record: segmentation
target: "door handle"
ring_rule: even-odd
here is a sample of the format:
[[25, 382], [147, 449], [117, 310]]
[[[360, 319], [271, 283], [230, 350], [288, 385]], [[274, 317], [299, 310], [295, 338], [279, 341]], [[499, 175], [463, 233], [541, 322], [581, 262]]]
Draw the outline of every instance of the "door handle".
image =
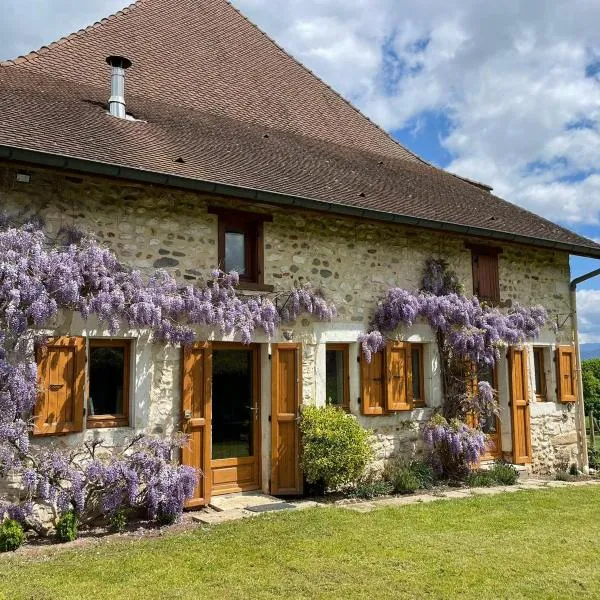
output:
[[192, 418], [192, 411], [190, 410], [186, 410], [184, 413], [184, 417], [187, 421], [188, 420]]

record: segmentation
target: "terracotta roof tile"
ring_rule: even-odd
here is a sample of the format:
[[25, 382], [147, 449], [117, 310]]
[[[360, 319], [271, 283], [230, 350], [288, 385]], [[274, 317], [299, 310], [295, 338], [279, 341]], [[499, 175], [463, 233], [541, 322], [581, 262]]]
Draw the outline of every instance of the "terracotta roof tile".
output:
[[[586, 253], [600, 254], [599, 245], [498, 198], [479, 187], [428, 164], [403, 147], [292, 58], [224, 0], [139, 0], [127, 9], [22, 58], [3, 63], [0, 75], [0, 145], [17, 147], [306, 198], [334, 205], [348, 206], [524, 236], [578, 246]], [[105, 112], [109, 91], [109, 68], [104, 59], [110, 54], [124, 55], [134, 63], [126, 75], [127, 110], [141, 121], [119, 120]]]

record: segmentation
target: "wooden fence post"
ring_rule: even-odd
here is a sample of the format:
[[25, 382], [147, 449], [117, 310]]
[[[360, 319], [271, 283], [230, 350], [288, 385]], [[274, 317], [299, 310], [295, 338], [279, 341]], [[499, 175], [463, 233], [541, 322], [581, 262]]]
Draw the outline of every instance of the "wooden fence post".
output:
[[594, 419], [594, 415], [593, 410], [590, 410], [589, 414], [590, 426], [590, 439], [592, 448], [595, 448], [595, 434]]

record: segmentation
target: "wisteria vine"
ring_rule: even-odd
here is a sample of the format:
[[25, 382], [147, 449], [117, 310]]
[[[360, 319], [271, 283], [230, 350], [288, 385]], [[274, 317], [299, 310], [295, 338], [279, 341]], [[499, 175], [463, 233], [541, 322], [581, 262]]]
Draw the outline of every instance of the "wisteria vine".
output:
[[[390, 289], [378, 305], [372, 320], [370, 330], [358, 338], [365, 358], [370, 363], [374, 353], [384, 350], [386, 341], [385, 334], [391, 335], [399, 326], [410, 327], [420, 318], [429, 324], [436, 337], [440, 360], [444, 397], [443, 414], [444, 423], [435, 422], [425, 430], [425, 441], [430, 450], [436, 452], [436, 467], [441, 465], [439, 453], [453, 454], [458, 461], [475, 462], [477, 452], [481, 455], [485, 448], [477, 442], [481, 433], [464, 423], [469, 416], [475, 424], [484, 422], [487, 416], [499, 413], [496, 393], [488, 383], [483, 381], [473, 386], [479, 368], [494, 366], [503, 348], [537, 338], [548, 317], [546, 310], [541, 306], [526, 308], [515, 304], [505, 312], [478, 299], [465, 296], [455, 273], [449, 269], [445, 261], [432, 259], [427, 261], [421, 290], [415, 292], [395, 287]], [[468, 450], [458, 448], [458, 438], [469, 441]], [[435, 432], [433, 444], [430, 438], [431, 431]]]
[[335, 307], [307, 285], [291, 289], [277, 308], [282, 295], [272, 297], [240, 294], [237, 289], [239, 278], [237, 274], [214, 270], [202, 285], [182, 285], [163, 269], [148, 278], [122, 264], [112, 251], [74, 229], [63, 229], [53, 239], [37, 221], [17, 225], [4, 214], [0, 219], [0, 476], [11, 474], [21, 478], [26, 492], [24, 501], [15, 506], [0, 501], [0, 510], [18, 515], [30, 514], [35, 499], [50, 502], [59, 513], [71, 508], [82, 514], [86, 511], [84, 488], [104, 489], [100, 512], [109, 513], [124, 505], [140, 504], [142, 496], [151, 517], [181, 511], [185, 497], [191, 495], [193, 487], [191, 469], [173, 463], [169, 452], [157, 441], [138, 439], [120, 458], [92, 459], [89, 465], [80, 459], [84, 451], [41, 450], [30, 447], [31, 416], [37, 397], [37, 369], [34, 356], [35, 344], [44, 342], [42, 334], [62, 311], [78, 313], [85, 319], [95, 315], [112, 335], [125, 327], [151, 331], [155, 340], [163, 343], [189, 344], [196, 338], [198, 328], [206, 327], [237, 336], [245, 343], [250, 343], [258, 329], [270, 339], [282, 322], [293, 322], [305, 311], [320, 320], [329, 320], [336, 315]]

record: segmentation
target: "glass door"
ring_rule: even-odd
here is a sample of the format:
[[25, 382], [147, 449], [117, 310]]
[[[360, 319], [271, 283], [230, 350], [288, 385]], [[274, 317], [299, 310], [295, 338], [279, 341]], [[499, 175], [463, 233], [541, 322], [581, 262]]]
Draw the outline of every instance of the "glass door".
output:
[[259, 487], [260, 482], [259, 429], [259, 349], [258, 345], [226, 344], [214, 343], [213, 347], [212, 360], [212, 482], [213, 494], [255, 489]]

